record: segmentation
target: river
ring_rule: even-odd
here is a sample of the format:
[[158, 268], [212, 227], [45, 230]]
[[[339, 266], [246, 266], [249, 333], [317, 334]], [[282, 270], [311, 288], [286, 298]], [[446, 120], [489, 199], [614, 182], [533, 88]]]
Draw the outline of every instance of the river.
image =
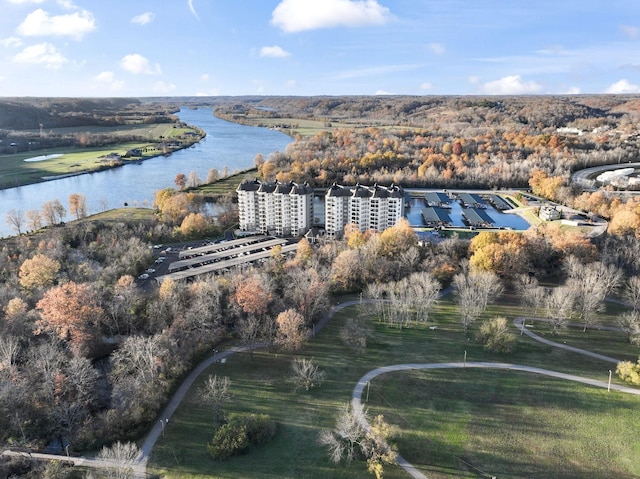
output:
[[208, 134], [203, 140], [189, 148], [177, 151], [168, 156], [161, 156], [149, 159], [137, 164], [130, 164], [117, 168], [8, 189], [0, 190], [0, 237], [15, 234], [5, 220], [8, 211], [40, 210], [45, 202], [56, 199], [68, 208], [68, 196], [73, 193], [80, 193], [86, 196], [88, 213], [93, 214], [108, 209], [121, 207], [125, 205], [151, 207], [156, 191], [167, 187], [175, 187], [174, 181], [176, 174], [195, 172], [204, 182], [210, 169], [215, 168], [221, 172], [226, 167], [232, 172], [253, 166], [255, 155], [261, 152], [266, 159], [274, 151], [283, 151], [293, 140], [287, 135], [273, 130], [236, 124], [216, 118], [209, 108], [195, 110], [183, 109], [176, 115], [184, 122], [202, 129]]

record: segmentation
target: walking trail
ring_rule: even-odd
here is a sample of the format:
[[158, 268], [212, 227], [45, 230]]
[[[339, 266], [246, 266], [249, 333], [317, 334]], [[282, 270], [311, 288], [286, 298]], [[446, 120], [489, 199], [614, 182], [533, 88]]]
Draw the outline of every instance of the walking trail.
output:
[[[447, 363], [415, 363], [391, 365], [374, 369], [363, 376], [355, 386], [352, 395], [352, 403], [355, 408], [362, 407], [361, 401], [364, 388], [376, 377], [383, 374], [401, 371], [424, 369], [481, 368], [521, 371], [544, 375], [626, 393], [640, 395], [640, 390], [582, 377], [529, 366], [505, 363], [475, 362], [451, 362]], [[185, 379], [162, 412], [142, 444], [138, 457], [132, 463], [125, 465], [133, 469], [135, 479], [143, 479], [149, 476], [146, 470], [149, 458], [155, 444], [163, 433], [164, 429], [172, 416], [198, 377], [213, 364], [236, 353], [249, 350], [249, 346], [242, 346], [219, 352], [215, 351], [213, 355], [200, 363]], [[120, 464], [95, 458], [77, 457], [72, 456], [22, 452], [6, 450], [3, 455], [21, 456], [44, 460], [56, 460], [70, 462], [78, 466], [98, 468], [113, 467]], [[526, 321], [548, 321], [540, 318], [516, 318], [513, 323], [523, 333], [535, 340], [548, 345], [595, 358], [611, 363], [616, 363], [620, 360], [585, 350], [550, 341], [537, 335], [526, 328]], [[333, 306], [318, 323], [314, 330], [317, 334], [337, 312], [347, 307], [360, 304], [358, 299]], [[397, 463], [414, 479], [429, 479], [423, 473], [398, 454]], [[267, 347], [266, 343], [253, 345], [253, 349]], [[446, 295], [449, 289], [441, 291], [441, 295]]]

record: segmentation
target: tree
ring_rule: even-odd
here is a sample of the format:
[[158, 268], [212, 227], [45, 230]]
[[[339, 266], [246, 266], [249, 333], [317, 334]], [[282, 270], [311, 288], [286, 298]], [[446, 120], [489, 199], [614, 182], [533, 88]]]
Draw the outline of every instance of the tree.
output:
[[206, 183], [210, 184], [215, 182], [219, 180], [220, 176], [219, 171], [215, 168], [211, 168], [208, 172], [207, 176]]
[[20, 235], [22, 231], [22, 227], [24, 223], [24, 215], [22, 211], [13, 209], [7, 212], [6, 217], [6, 223], [13, 228], [18, 235]]
[[200, 213], [190, 213], [183, 219], [179, 229], [181, 234], [185, 237], [194, 237], [206, 235], [209, 228], [210, 224], [206, 217]]
[[187, 176], [182, 173], [180, 173], [176, 175], [174, 182], [179, 189], [181, 190], [185, 189], [187, 181]]
[[640, 276], [633, 276], [628, 279], [624, 289], [623, 294], [624, 298], [629, 302], [635, 311], [640, 311]]
[[344, 326], [340, 329], [339, 334], [340, 338], [348, 347], [356, 352], [356, 353], [361, 354], [366, 350], [367, 340], [372, 332], [372, 330], [363, 319], [348, 318]]
[[61, 267], [61, 263], [42, 254], [37, 254], [30, 259], [26, 259], [22, 264], [19, 271], [19, 281], [21, 286], [26, 289], [31, 290], [37, 287], [44, 287], [51, 286], [54, 282]]
[[309, 330], [305, 325], [304, 317], [294, 309], [288, 309], [278, 315], [276, 319], [277, 329], [275, 344], [286, 351], [294, 351], [299, 350], [310, 335]]
[[320, 371], [319, 367], [312, 359], [296, 358], [292, 363], [293, 378], [292, 379], [295, 385], [295, 391], [302, 388], [306, 391], [319, 386], [324, 378], [324, 372]]
[[482, 315], [489, 303], [502, 292], [502, 287], [497, 276], [492, 273], [484, 272], [471, 272], [467, 274], [460, 273], [455, 276], [453, 282], [456, 289], [455, 293], [461, 316], [461, 320], [465, 334], [469, 326]]
[[119, 441], [109, 447], [104, 446], [97, 457], [105, 463], [105, 470], [106, 474], [109, 479], [132, 479], [134, 476], [135, 461], [140, 454], [140, 449], [132, 442], [122, 443]]
[[73, 351], [77, 354], [86, 353], [89, 343], [94, 339], [97, 332], [97, 327], [103, 315], [103, 311], [93, 288], [88, 284], [78, 284], [74, 282], [70, 282], [54, 287], [48, 290], [35, 307], [40, 311], [41, 319], [36, 322], [37, 329], [36, 333], [51, 331], [70, 344]]
[[74, 193], [69, 196], [69, 212], [73, 215], [78, 219], [85, 218], [87, 215], [86, 199], [85, 195], [78, 193]]
[[52, 226], [61, 223], [63, 218], [66, 216], [66, 210], [59, 200], [55, 200], [49, 201], [43, 204], [42, 210], [42, 214], [44, 219], [48, 226]]
[[485, 349], [492, 352], [503, 353], [508, 353], [512, 352], [515, 345], [515, 337], [513, 333], [509, 331], [507, 319], [503, 317], [496, 317], [483, 322], [480, 327], [478, 332], [477, 337], [484, 345]]
[[223, 406], [231, 400], [232, 396], [229, 390], [230, 388], [230, 381], [229, 377], [219, 377], [215, 375], [209, 375], [200, 391], [200, 395], [203, 401], [212, 408], [214, 416], [215, 423], [221, 423], [224, 418], [223, 410]]
[[20, 343], [18, 338], [12, 335], [4, 334], [0, 337], [0, 371], [7, 370], [11, 368], [15, 365], [18, 354], [20, 351]]
[[640, 311], [634, 310], [619, 315], [616, 319], [618, 325], [627, 335], [627, 341], [632, 344], [640, 345]]
[[560, 286], [552, 289], [546, 296], [545, 301], [546, 313], [552, 327], [552, 331], [554, 335], [558, 334], [560, 330], [566, 328], [567, 324], [572, 312], [575, 299], [575, 292], [570, 286]]
[[310, 267], [300, 267], [288, 270], [285, 279], [287, 286], [284, 292], [284, 296], [287, 303], [292, 305], [301, 314], [308, 325], [325, 311], [329, 303], [329, 283], [323, 276], [325, 272], [318, 272], [318, 269]]
[[395, 464], [397, 456], [394, 446], [390, 445], [388, 441], [395, 433], [395, 429], [387, 424], [382, 416], [377, 416], [368, 427], [369, 420], [367, 413], [362, 407], [348, 404], [342, 407], [336, 419], [335, 427], [331, 430], [322, 430], [319, 439], [320, 444], [327, 447], [331, 461], [336, 464], [343, 460], [350, 462], [361, 457], [366, 460], [369, 472], [373, 473], [379, 479], [383, 478], [383, 465], [388, 464]]
[[417, 244], [418, 239], [413, 229], [405, 218], [401, 218], [396, 225], [383, 231], [380, 236], [380, 254], [389, 258], [396, 258]]
[[636, 386], [640, 386], [640, 359], [635, 363], [628, 361], [623, 361], [619, 362], [616, 368], [616, 374], [624, 381], [631, 384]]
[[543, 308], [546, 292], [545, 288], [540, 286], [537, 280], [527, 275], [521, 275], [517, 277], [516, 286], [516, 291], [520, 298], [522, 305], [529, 311], [533, 312], [533, 316], [537, 315], [538, 310]]
[[186, 185], [190, 188], [194, 188], [202, 184], [202, 182], [195, 171], [193, 171], [189, 173], [189, 174]]
[[242, 279], [237, 286], [233, 299], [246, 314], [258, 317], [265, 315], [269, 309], [269, 305], [273, 298], [270, 282], [264, 277], [254, 273], [253, 275]]
[[29, 210], [25, 213], [26, 219], [26, 226], [28, 230], [32, 231], [36, 231], [42, 228], [43, 223], [42, 222], [42, 217], [41, 213], [37, 210]]

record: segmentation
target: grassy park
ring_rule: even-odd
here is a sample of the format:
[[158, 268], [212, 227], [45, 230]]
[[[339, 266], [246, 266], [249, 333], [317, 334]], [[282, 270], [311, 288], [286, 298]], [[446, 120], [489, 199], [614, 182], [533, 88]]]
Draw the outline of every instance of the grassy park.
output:
[[[370, 320], [374, 330], [363, 355], [352, 354], [337, 337], [346, 319], [360, 313], [357, 306], [345, 308], [297, 355], [257, 350], [252, 361], [247, 353], [236, 354], [213, 366], [202, 376], [166, 427], [166, 433], [153, 450], [149, 469], [169, 479], [308, 477], [371, 478], [363, 463], [332, 465], [317, 440], [320, 429], [332, 427], [337, 409], [349, 401], [356, 382], [369, 370], [385, 365], [406, 363], [461, 362], [466, 351], [468, 361], [508, 362], [553, 370], [606, 381], [611, 364], [541, 344], [513, 330], [518, 342], [515, 353], [504, 355], [486, 352], [474, 338], [472, 330], [467, 338], [458, 321], [455, 305], [449, 297], [438, 304], [427, 325], [415, 325], [399, 330]], [[381, 414], [400, 429], [395, 441], [401, 454], [430, 478], [470, 477], [533, 478], [564, 477], [632, 478], [640, 474], [636, 458], [640, 450], [636, 438], [638, 397], [522, 372], [465, 369], [414, 371], [383, 375], [373, 380], [365, 393], [370, 415]], [[233, 399], [224, 412], [258, 412], [268, 414], [279, 423], [276, 440], [250, 454], [217, 463], [206, 454], [206, 446], [213, 434], [212, 413], [200, 403], [197, 391], [208, 374], [230, 377]], [[627, 344], [623, 335], [599, 331], [569, 331], [554, 339], [541, 323], [536, 332], [558, 341], [575, 341], [581, 347], [622, 359], [637, 358], [638, 349]], [[299, 356], [313, 359], [327, 375], [320, 388], [296, 393], [289, 379], [292, 358]], [[523, 313], [512, 298], [506, 297], [487, 312], [487, 318], [501, 314], [511, 320]], [[395, 466], [385, 469], [386, 478], [407, 478], [406, 472]], [[602, 323], [612, 323], [616, 308], [603, 312]]]
[[[103, 157], [113, 153], [124, 155], [128, 150], [138, 149], [143, 150], [142, 157], [133, 157], [131, 161], [137, 161], [166, 153], [166, 151], [157, 148], [157, 143], [162, 138], [169, 140], [180, 137], [186, 133], [195, 131], [190, 128], [173, 127], [170, 123], [145, 125], [130, 125], [110, 128], [106, 127], [58, 128], [51, 132], [56, 134], [95, 135], [108, 135], [113, 138], [113, 144], [99, 147], [84, 147], [74, 146], [43, 149], [36, 149], [26, 152], [0, 155], [0, 189], [36, 183], [60, 176], [71, 175], [91, 172], [113, 167], [113, 162]], [[119, 142], [118, 137], [138, 135], [147, 137], [152, 139], [142, 142]], [[42, 161], [24, 161], [29, 159], [42, 156], [51, 158]]]

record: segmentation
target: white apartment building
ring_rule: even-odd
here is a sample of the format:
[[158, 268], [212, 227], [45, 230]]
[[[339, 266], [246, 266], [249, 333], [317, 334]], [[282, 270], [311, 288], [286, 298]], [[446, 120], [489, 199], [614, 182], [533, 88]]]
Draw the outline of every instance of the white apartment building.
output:
[[395, 225], [404, 215], [405, 196], [402, 188], [394, 185], [387, 187], [376, 185], [369, 187], [358, 185], [354, 187], [344, 187], [334, 183], [328, 190], [325, 197], [325, 231], [328, 236], [339, 238], [343, 235], [344, 227], [350, 223], [357, 225], [361, 231], [374, 230], [380, 232]]
[[301, 185], [293, 183], [261, 182], [257, 179], [253, 181], [244, 181], [237, 188], [240, 231], [281, 236], [302, 236], [310, 229], [313, 217], [313, 189], [307, 184]]
[[[312, 227], [314, 191], [308, 184], [301, 185], [293, 183], [263, 182], [256, 180], [243, 182], [237, 187], [240, 231], [281, 236], [302, 236]], [[356, 224], [361, 231], [374, 230], [380, 232], [395, 225], [404, 215], [405, 198], [403, 188], [393, 185], [386, 187], [376, 185], [369, 187], [358, 185], [354, 187], [345, 187], [334, 183], [326, 192], [324, 199], [325, 207], [325, 230], [327, 237], [342, 238], [346, 224]]]

